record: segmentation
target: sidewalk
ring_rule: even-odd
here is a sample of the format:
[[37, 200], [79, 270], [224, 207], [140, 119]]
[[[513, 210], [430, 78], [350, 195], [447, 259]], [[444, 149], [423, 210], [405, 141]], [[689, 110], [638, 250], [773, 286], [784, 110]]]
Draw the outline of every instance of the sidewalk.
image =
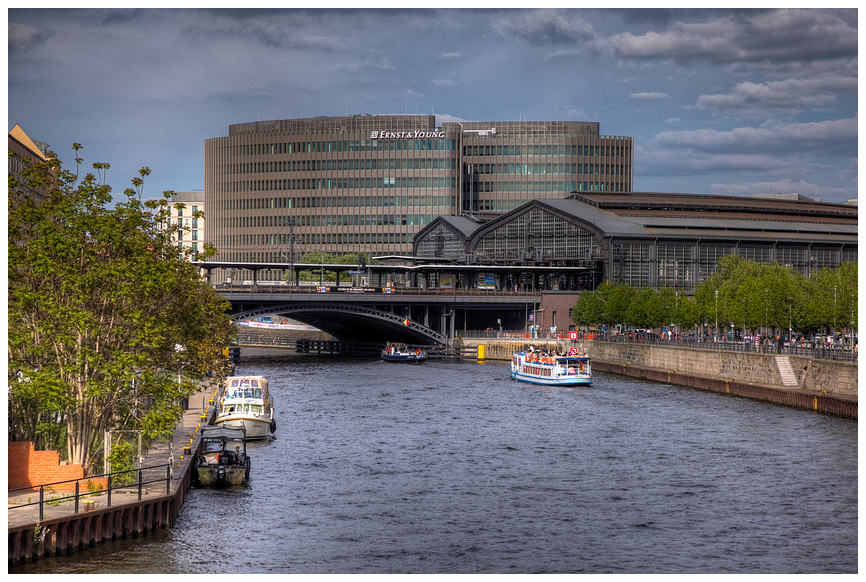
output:
[[[192, 455], [184, 455], [184, 448], [198, 445], [203, 416], [208, 420], [212, 417], [217, 386], [204, 384], [202, 389], [190, 397], [188, 407], [173, 432], [171, 439], [157, 441], [144, 457], [143, 467], [160, 466], [143, 472], [143, 481], [160, 480], [142, 485], [142, 500], [150, 497], [166, 495], [165, 469], [170, 463], [172, 473], [170, 487], [172, 492], [176, 491], [182, 477], [192, 459]], [[10, 492], [8, 498], [8, 527], [20, 526], [41, 521], [39, 514], [39, 487], [26, 491]], [[75, 514], [75, 501], [73, 493], [61, 492], [50, 493], [46, 491], [44, 495], [43, 514], [42, 519], [51, 519]], [[111, 507], [139, 502], [137, 483], [120, 490], [112, 490], [111, 495]], [[94, 509], [108, 507], [108, 495], [104, 492], [96, 494], [81, 490], [78, 513], [85, 513], [85, 502], [92, 503]], [[72, 499], [50, 502], [51, 498], [67, 497], [72, 495]]]

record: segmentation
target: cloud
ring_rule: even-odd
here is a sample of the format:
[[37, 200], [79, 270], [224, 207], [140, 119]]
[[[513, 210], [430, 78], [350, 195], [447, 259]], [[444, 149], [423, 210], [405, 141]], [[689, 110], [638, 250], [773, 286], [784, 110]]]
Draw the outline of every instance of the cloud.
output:
[[660, 148], [709, 153], [723, 153], [736, 152], [749, 155], [771, 154], [775, 156], [792, 153], [820, 157], [831, 157], [836, 156], [853, 157], [857, 155], [857, 118], [804, 123], [787, 123], [771, 122], [758, 127], [742, 127], [727, 131], [704, 129], [693, 131], [661, 132], [647, 144], [647, 149]]
[[738, 84], [726, 94], [702, 95], [697, 99], [697, 106], [702, 109], [713, 109], [760, 117], [765, 117], [768, 109], [779, 112], [792, 113], [805, 110], [825, 110], [834, 108], [837, 104], [837, 93], [856, 94], [858, 81], [856, 76], [822, 75], [818, 77], [791, 79], [761, 83], [744, 82]]
[[669, 94], [658, 92], [640, 92], [638, 93], [632, 93], [629, 97], [633, 99], [651, 100], [664, 99], [669, 98]]
[[739, 182], [728, 184], [716, 183], [710, 184], [710, 189], [713, 194], [736, 196], [752, 196], [757, 193], [771, 193], [800, 194], [812, 198], [826, 201], [835, 200], [839, 201], [846, 200], [851, 197], [851, 192], [843, 188], [817, 185], [803, 180], [782, 179], [774, 181], [746, 182]]
[[446, 53], [444, 52], [439, 54], [440, 58], [447, 59], [454, 59], [463, 58], [463, 53], [457, 52], [450, 52]]
[[328, 52], [345, 50], [349, 47], [339, 38], [330, 36], [308, 35], [300, 35], [294, 32], [294, 28], [304, 29], [296, 24], [290, 29], [283, 20], [268, 19], [263, 17], [242, 19], [216, 17], [208, 19], [189, 20], [184, 23], [183, 30], [186, 34], [210, 38], [221, 37], [244, 39], [252, 39], [261, 44], [269, 47], [283, 49], [289, 48], [296, 49], [308, 49]]
[[773, 61], [826, 59], [857, 55], [858, 35], [855, 11], [821, 11], [809, 9], [784, 9], [765, 12], [743, 12], [713, 21], [691, 23], [678, 21], [665, 32], [649, 32], [640, 36], [629, 32], [613, 35], [606, 42], [616, 55], [625, 58], [666, 58], [682, 62], [698, 59], [719, 63], [769, 60]]
[[8, 30], [8, 49], [10, 54], [25, 52], [36, 46], [44, 44], [52, 35], [52, 33], [26, 24], [9, 23]]
[[430, 82], [435, 86], [446, 87], [454, 87], [458, 86], [458, 82], [452, 79], [436, 79]]
[[506, 37], [515, 37], [535, 45], [568, 44], [578, 42], [589, 42], [598, 37], [592, 26], [581, 19], [556, 10], [548, 9], [537, 10], [514, 12], [495, 20], [491, 24], [495, 32]]

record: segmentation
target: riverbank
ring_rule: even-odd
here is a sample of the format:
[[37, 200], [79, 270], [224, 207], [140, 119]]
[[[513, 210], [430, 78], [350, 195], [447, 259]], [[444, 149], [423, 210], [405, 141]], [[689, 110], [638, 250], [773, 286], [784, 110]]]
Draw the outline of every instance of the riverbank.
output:
[[857, 419], [858, 388], [857, 364], [759, 353], [722, 351], [657, 345], [581, 340], [539, 340], [463, 339], [464, 345], [484, 345], [484, 359], [510, 360], [512, 352], [531, 344], [538, 350], [560, 351], [573, 347], [592, 357], [594, 370], [617, 373], [643, 379], [668, 383], [759, 400]]
[[140, 497], [134, 486], [112, 492], [111, 497], [104, 492], [84, 494], [78, 507], [72, 499], [59, 502], [47, 501], [40, 516], [38, 488], [28, 491], [18, 491], [9, 494], [7, 515], [8, 529], [8, 568], [37, 559], [77, 552], [110, 540], [138, 537], [157, 530], [172, 527], [191, 486], [191, 463], [194, 452], [200, 444], [200, 427], [210, 422], [215, 410], [216, 386], [205, 386], [202, 390], [191, 396], [187, 408], [172, 434], [171, 438], [159, 443], [149, 451], [144, 466], [163, 465], [169, 471], [165, 479], [144, 486]]

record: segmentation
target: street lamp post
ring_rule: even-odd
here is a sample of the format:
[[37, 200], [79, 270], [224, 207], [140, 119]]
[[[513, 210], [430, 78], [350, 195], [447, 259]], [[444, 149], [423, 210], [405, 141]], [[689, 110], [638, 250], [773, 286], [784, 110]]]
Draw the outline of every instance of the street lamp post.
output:
[[716, 290], [714, 294], [715, 294], [715, 302], [714, 300], [715, 308], [715, 321], [714, 338], [717, 342], [718, 334], [718, 290]]

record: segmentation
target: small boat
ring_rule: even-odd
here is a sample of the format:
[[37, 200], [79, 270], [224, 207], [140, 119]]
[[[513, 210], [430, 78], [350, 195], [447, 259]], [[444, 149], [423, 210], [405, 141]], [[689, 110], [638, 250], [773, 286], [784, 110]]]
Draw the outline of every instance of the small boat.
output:
[[386, 361], [390, 362], [417, 363], [423, 363], [428, 357], [427, 352], [419, 348], [412, 348], [404, 343], [388, 342], [385, 347], [381, 352], [381, 358]]
[[202, 448], [196, 455], [194, 459], [195, 470], [193, 476], [195, 486], [225, 487], [233, 485], [242, 485], [248, 483], [250, 474], [251, 462], [246, 453], [246, 440], [243, 428], [236, 428], [212, 426], [204, 426], [202, 430]]
[[566, 386], [573, 385], [591, 385], [592, 381], [590, 357], [583, 355], [572, 355], [562, 356], [538, 354], [534, 352], [517, 352], [512, 355], [511, 370], [512, 378], [518, 380], [537, 384]]
[[245, 429], [245, 438], [249, 440], [264, 439], [276, 430], [273, 405], [269, 392], [267, 379], [261, 376], [234, 376], [226, 379], [222, 396], [214, 423], [215, 425]]

